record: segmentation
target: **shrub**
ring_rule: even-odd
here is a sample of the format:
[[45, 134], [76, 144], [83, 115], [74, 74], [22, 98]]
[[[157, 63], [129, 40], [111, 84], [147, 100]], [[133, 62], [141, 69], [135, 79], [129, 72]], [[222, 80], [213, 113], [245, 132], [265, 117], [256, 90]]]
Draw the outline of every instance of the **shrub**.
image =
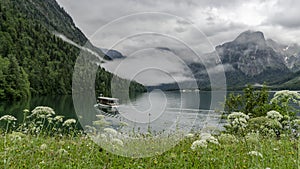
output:
[[259, 90], [255, 91], [253, 87], [249, 85], [244, 89], [242, 94], [229, 94], [229, 95], [225, 102], [225, 106], [224, 107], [227, 114], [231, 113], [232, 112], [243, 112], [248, 115], [252, 117], [253, 116], [254, 117], [265, 116], [267, 111], [271, 110], [271, 108], [269, 104], [268, 105], [269, 99], [268, 101], [269, 95], [268, 91], [265, 85], [261, 90]]
[[248, 131], [252, 131], [261, 133], [262, 136], [268, 136], [272, 137], [275, 136], [279, 136], [282, 129], [282, 127], [281, 123], [276, 120], [265, 117], [257, 117], [249, 120]]

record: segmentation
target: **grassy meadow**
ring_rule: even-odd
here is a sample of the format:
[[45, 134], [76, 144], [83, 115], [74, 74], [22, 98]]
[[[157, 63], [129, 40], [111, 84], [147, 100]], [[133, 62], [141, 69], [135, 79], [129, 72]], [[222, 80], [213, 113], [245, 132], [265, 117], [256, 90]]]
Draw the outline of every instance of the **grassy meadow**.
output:
[[[270, 101], [265, 91], [256, 92], [248, 88], [243, 95], [230, 95], [225, 104], [225, 109], [229, 113], [222, 115], [228, 119], [223, 131], [207, 132], [203, 130], [181, 135], [178, 144], [172, 146], [176, 139], [173, 135], [160, 140], [150, 133], [146, 135], [141, 134], [133, 135], [144, 142], [133, 141], [119, 131], [111, 127], [104, 115], [96, 115], [97, 120], [93, 122], [93, 126], [86, 126], [84, 131], [76, 128], [77, 123], [76, 119], [66, 119], [62, 116], [56, 116], [52, 108], [40, 106], [32, 110], [24, 110], [24, 118], [22, 123], [16, 124], [17, 119], [10, 115], [0, 116], [0, 168], [104, 168], [131, 168], [179, 168], [177, 169], [188, 168], [244, 169], [300, 169], [300, 119], [297, 115], [298, 110], [290, 106], [290, 102], [300, 105], [300, 94], [292, 91], [283, 91], [277, 92]], [[134, 151], [141, 153], [141, 157], [148, 154], [149, 157], [140, 158]], [[168, 146], [172, 147], [165, 151], [158, 151]], [[120, 152], [130, 154], [125, 156], [119, 156]]]

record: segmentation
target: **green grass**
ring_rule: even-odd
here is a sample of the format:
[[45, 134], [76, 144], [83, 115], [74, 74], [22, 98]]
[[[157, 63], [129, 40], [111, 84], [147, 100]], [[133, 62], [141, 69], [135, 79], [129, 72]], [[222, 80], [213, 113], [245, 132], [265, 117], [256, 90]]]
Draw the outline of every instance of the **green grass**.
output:
[[[233, 144], [221, 144], [219, 145], [209, 144], [207, 148], [202, 148], [194, 151], [189, 147], [198, 137], [190, 138], [186, 138], [173, 148], [162, 154], [158, 154], [152, 157], [144, 158], [133, 158], [118, 156], [108, 152], [93, 142], [86, 136], [77, 136], [73, 137], [67, 136], [60, 137], [24, 135], [19, 138], [12, 137], [12, 134], [2, 134], [0, 141], [0, 168], [91, 168], [218, 168], [222, 168], [226, 169], [231, 168], [261, 168], [282, 169], [286, 168], [291, 169], [295, 169], [300, 168], [299, 159], [299, 140], [289, 139], [261, 139], [259, 143], [255, 144], [247, 144], [241, 140], [237, 143]], [[247, 153], [251, 151], [259, 151], [264, 157], [252, 156]]]

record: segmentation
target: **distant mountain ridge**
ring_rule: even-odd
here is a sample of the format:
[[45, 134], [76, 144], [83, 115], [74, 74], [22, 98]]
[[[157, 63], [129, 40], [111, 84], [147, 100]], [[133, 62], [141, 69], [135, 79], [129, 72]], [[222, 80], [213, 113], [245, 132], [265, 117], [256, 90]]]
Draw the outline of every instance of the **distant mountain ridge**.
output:
[[[259, 31], [253, 31], [249, 30], [241, 33], [237, 38], [232, 41], [216, 46], [216, 52], [207, 54], [206, 58], [213, 58], [210, 56], [218, 54], [220, 58], [219, 64], [229, 66], [232, 68], [225, 71], [227, 84], [229, 88], [238, 88], [248, 84], [261, 84], [265, 82], [266, 84], [275, 87], [282, 88], [286, 87], [283, 84], [290, 79], [297, 77], [299, 73], [296, 72], [300, 70], [300, 47], [295, 44], [291, 46], [280, 44], [271, 39], [266, 40], [264, 34]], [[205, 73], [199, 74], [199, 72], [203, 72], [203, 67], [201, 63], [191, 63], [190, 67], [199, 83], [202, 81], [207, 81], [210, 79], [205, 79]], [[300, 82], [298, 86], [293, 86], [300, 89]], [[207, 82], [205, 85], [208, 86]]]

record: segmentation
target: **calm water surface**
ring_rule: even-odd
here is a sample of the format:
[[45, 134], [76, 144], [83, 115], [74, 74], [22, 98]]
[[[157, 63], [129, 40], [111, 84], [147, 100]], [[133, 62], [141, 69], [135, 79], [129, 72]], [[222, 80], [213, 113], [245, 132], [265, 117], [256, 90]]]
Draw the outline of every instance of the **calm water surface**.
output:
[[[185, 130], [198, 129], [204, 126], [218, 126], [220, 122], [219, 113], [209, 110], [221, 110], [222, 107], [220, 103], [224, 97], [224, 93], [221, 92], [217, 93], [206, 92], [184, 91], [167, 92], [157, 91], [151, 91], [153, 92], [143, 94], [131, 100], [121, 99], [120, 110], [120, 115], [112, 117], [107, 115], [106, 120], [111, 122], [114, 125], [121, 121], [125, 122], [129, 125], [122, 130], [131, 130], [133, 129], [145, 132], [150, 128], [153, 131], [157, 131], [157, 132], [169, 130], [171, 131], [179, 128]], [[93, 106], [95, 103], [95, 99], [91, 98], [85, 98], [79, 103], [77, 103], [77, 113], [75, 110], [72, 96], [41, 96], [37, 97], [34, 97], [29, 100], [10, 103], [11, 102], [0, 102], [0, 115], [10, 114], [16, 116], [19, 123], [23, 117], [23, 110], [26, 109], [32, 110], [37, 106], [48, 106], [53, 108], [57, 115], [62, 115], [68, 118], [77, 118], [83, 126], [92, 124], [96, 114], [101, 114], [103, 113]]]

